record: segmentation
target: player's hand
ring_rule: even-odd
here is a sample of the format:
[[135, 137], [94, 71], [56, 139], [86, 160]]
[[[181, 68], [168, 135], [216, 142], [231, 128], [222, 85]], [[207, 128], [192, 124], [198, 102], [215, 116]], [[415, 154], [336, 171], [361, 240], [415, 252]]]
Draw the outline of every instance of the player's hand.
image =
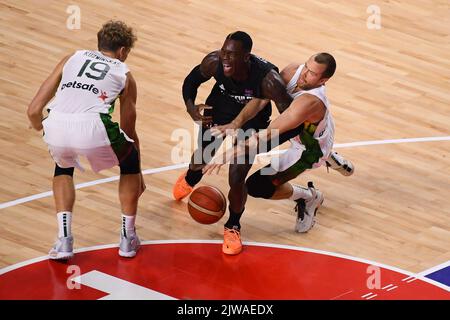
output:
[[221, 168], [225, 163], [217, 163], [213, 160], [212, 162], [208, 164], [202, 169], [202, 173], [205, 175], [210, 175], [214, 173], [219, 174]]
[[240, 148], [234, 145], [224, 151], [219, 153], [215, 155], [211, 161], [207, 164], [205, 166], [202, 170], [202, 173], [205, 174], [210, 175], [214, 173], [219, 174], [221, 167], [225, 164], [233, 162], [236, 156], [239, 149]]
[[240, 129], [232, 122], [224, 125], [214, 126], [210, 129], [212, 135], [217, 138], [220, 137], [225, 137], [229, 135], [233, 137], [233, 141], [235, 141], [237, 134], [237, 129]]
[[188, 112], [193, 120], [196, 122], [200, 122], [203, 128], [204, 127], [208, 127], [208, 128], [212, 126], [212, 116], [204, 116], [201, 111], [205, 110], [212, 109], [212, 107], [204, 104], [197, 104], [199, 105], [195, 105], [195, 107], [188, 110]]

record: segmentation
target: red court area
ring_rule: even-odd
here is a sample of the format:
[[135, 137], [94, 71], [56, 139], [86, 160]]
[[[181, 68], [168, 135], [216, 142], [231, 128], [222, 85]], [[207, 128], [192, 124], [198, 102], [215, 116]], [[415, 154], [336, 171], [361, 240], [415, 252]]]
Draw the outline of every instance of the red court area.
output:
[[[379, 269], [379, 288], [368, 288], [368, 280], [374, 273], [369, 264], [342, 257], [306, 251], [292, 247], [282, 247], [248, 244], [239, 256], [226, 256], [221, 251], [221, 242], [209, 243], [150, 243], [143, 245], [137, 256], [133, 259], [122, 258], [118, 256], [116, 247], [76, 253], [74, 258], [65, 263], [46, 260], [32, 263], [6, 272], [7, 268], [0, 271], [0, 299], [109, 299], [163, 299], [167, 298], [182, 299], [247, 299], [251, 300], [312, 299], [375, 300], [382, 299], [450, 299], [450, 292], [431, 283], [402, 273], [381, 267]], [[76, 274], [81, 276], [79, 286], [73, 278]]]

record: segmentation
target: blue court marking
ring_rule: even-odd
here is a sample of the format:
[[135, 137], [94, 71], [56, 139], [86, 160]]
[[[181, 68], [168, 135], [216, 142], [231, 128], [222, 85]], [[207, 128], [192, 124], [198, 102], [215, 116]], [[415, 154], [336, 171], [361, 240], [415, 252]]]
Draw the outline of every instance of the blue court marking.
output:
[[450, 287], [450, 266], [447, 266], [442, 269], [435, 271], [427, 275], [426, 276], [426, 277], [446, 285]]

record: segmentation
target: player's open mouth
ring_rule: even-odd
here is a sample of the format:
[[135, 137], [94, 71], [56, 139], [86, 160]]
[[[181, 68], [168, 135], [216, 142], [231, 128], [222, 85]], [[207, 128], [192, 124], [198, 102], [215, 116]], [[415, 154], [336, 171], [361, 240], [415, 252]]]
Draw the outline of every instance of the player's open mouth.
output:
[[223, 63], [223, 66], [224, 72], [228, 73], [230, 72], [232, 68], [230, 64], [226, 63]]

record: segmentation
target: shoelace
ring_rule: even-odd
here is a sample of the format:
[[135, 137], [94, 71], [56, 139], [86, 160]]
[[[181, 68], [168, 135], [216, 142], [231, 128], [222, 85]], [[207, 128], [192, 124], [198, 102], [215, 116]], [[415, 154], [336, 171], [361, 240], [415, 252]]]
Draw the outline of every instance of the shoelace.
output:
[[298, 219], [303, 220], [304, 218], [306, 206], [305, 201], [304, 199], [298, 199], [300, 200], [296, 200], [296, 204], [297, 203], [294, 209], [297, 214]]
[[183, 191], [187, 191], [186, 192], [191, 190], [191, 188], [186, 182], [185, 184], [183, 183], [181, 187], [182, 187]]
[[231, 229], [227, 228], [226, 230], [225, 228], [224, 237], [229, 241], [234, 242], [239, 241], [240, 237], [240, 232], [236, 229]]

